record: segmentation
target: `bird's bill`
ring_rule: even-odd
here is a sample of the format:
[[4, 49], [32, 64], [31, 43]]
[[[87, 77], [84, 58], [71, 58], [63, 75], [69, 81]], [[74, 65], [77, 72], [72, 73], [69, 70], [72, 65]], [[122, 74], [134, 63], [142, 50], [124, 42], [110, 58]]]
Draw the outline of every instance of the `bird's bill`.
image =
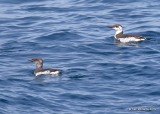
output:
[[111, 25], [107, 26], [109, 28], [113, 28], [113, 26], [109, 26]]
[[28, 61], [33, 62], [33, 60], [32, 59], [28, 59]]

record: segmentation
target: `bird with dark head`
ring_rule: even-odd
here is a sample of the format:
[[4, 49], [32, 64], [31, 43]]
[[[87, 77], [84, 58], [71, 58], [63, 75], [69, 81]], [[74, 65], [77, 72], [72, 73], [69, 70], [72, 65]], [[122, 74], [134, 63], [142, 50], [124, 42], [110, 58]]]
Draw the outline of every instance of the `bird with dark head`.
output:
[[134, 42], [142, 41], [146, 39], [145, 38], [141, 36], [129, 34], [123, 34], [123, 29], [122, 25], [118, 24], [113, 24], [115, 25], [109, 26], [106, 27], [111, 28], [115, 30], [116, 32], [114, 36], [116, 40], [118, 40], [123, 43]]
[[56, 75], [56, 76], [60, 74], [61, 72], [61, 70], [57, 69], [43, 69], [43, 60], [40, 58], [32, 58], [30, 61], [35, 63], [36, 65], [36, 67], [34, 71], [35, 76], [44, 75]]

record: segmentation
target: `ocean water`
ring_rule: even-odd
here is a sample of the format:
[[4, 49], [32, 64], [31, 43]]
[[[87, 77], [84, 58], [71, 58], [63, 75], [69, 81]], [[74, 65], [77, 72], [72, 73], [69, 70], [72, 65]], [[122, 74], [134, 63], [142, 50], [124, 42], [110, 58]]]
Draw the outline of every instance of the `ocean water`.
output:
[[[160, 114], [160, 31], [160, 4], [159, 0], [100, 0], [29, 0], [25, 1], [21, 0], [0, 0], [0, 75], [0, 114], [143, 114]], [[105, 27], [117, 23], [124, 25], [124, 33], [132, 33], [139, 34], [147, 38], [144, 42], [125, 44], [118, 43], [114, 41], [114, 35], [115, 31]], [[58, 68], [63, 70], [63, 74], [58, 77], [43, 76], [36, 78], [33, 73], [35, 65], [28, 60], [34, 57], [40, 57], [44, 59], [44, 68]]]

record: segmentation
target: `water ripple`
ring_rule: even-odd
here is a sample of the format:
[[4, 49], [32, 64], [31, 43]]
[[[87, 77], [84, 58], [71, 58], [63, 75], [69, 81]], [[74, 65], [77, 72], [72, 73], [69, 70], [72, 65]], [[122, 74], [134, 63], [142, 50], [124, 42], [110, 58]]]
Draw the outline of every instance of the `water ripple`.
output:
[[[48, 0], [44, 1], [40, 0], [29, 0], [25, 1], [17, 0], [0, 0], [1, 8], [0, 13], [1, 17], [0, 22], [1, 39], [0, 40], [0, 69], [1, 73], [0, 78], [0, 114], [18, 114], [20, 113], [27, 114], [31, 113], [36, 114], [42, 113], [49, 114], [107, 114], [140, 114], [143, 112], [146, 114], [154, 113], [155, 114], [159, 114], [159, 110], [143, 111], [131, 111], [127, 108], [138, 107], [140, 108], [144, 107], [159, 108], [159, 94], [160, 81], [159, 76], [160, 66], [159, 25], [159, 16], [160, 18], [159, 8], [160, 4], [158, 0], [154, 0], [150, 1], [146, 0], [138, 1], [140, 0], [111, 0], [101, 0], [97, 1], [93, 0], [77, 0]], [[146, 38], [145, 42], [124, 44], [114, 41], [114, 31], [107, 28], [106, 26], [114, 24], [115, 23], [121, 23], [124, 27], [124, 33], [132, 33], [141, 35]], [[59, 77], [50, 77], [48, 76], [34, 77], [33, 71], [35, 66], [33, 63], [28, 61], [28, 60], [34, 57], [40, 57], [44, 59], [44, 68], [58, 68], [63, 70], [63, 74]]]

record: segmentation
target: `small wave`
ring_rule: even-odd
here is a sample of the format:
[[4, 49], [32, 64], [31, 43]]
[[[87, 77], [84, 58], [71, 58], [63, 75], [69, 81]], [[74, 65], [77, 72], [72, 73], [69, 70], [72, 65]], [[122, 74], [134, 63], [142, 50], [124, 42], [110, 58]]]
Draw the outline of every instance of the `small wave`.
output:
[[62, 31], [62, 32], [55, 33], [40, 37], [37, 38], [38, 40], [43, 41], [55, 41], [53, 40], [58, 41], [66, 41], [70, 40], [68, 41], [79, 39], [83, 36], [78, 35], [78, 34], [66, 31]]

